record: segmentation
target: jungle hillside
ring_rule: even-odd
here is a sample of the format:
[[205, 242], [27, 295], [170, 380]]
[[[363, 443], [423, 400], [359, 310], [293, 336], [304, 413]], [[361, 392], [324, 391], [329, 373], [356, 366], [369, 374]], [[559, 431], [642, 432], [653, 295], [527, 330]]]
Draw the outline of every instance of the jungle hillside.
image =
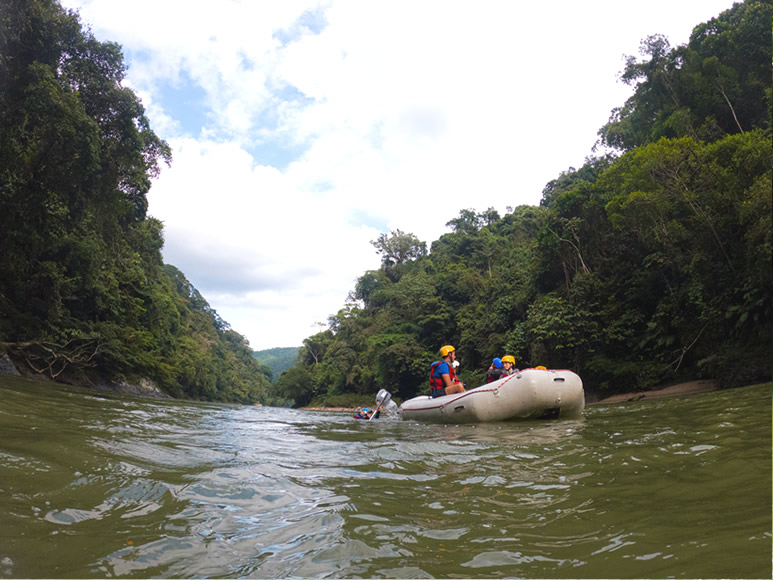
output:
[[[642, 40], [639, 57], [629, 56], [619, 78], [634, 91], [599, 130], [597, 146], [580, 168], [570, 168], [545, 186], [540, 205], [509, 208], [506, 214], [464, 208], [447, 225], [450, 231], [430, 244], [398, 229], [372, 241], [383, 265], [360, 276], [344, 307], [328, 319], [330, 328], [305, 339], [296, 366], [281, 375], [277, 391], [297, 405], [343, 400], [352, 394], [373, 394], [383, 387], [402, 400], [428, 391], [427, 372], [443, 344], [456, 346], [462, 380], [470, 386], [481, 385], [492, 358], [512, 354], [520, 367], [570, 368], [582, 377], [587, 395], [598, 397], [696, 379], [715, 379], [722, 388], [771, 379], [771, 112], [771, 2], [747, 0], [694, 28], [687, 45], [672, 47], [661, 34]], [[485, 191], [470, 191], [471, 204], [485, 199]], [[552, 127], [558, 136], [572, 127]]]
[[177, 268], [163, 263], [161, 251], [164, 242], [161, 222], [147, 215], [147, 192], [161, 164], [172, 162], [170, 147], [153, 132], [137, 95], [122, 85], [126, 68], [120, 46], [110, 42], [99, 42], [82, 27], [78, 16], [52, 0], [0, 2], [0, 325], [0, 353], [25, 373], [71, 383], [99, 386], [150, 379], [165, 394], [175, 397], [244, 403], [269, 402], [267, 391], [271, 371], [257, 363], [246, 339], [225, 322]]
[[270, 369], [272, 374], [271, 378], [272, 382], [277, 382], [282, 373], [295, 365], [298, 355], [299, 347], [276, 347], [274, 348], [261, 350], [254, 353], [254, 357], [258, 360], [260, 364]]

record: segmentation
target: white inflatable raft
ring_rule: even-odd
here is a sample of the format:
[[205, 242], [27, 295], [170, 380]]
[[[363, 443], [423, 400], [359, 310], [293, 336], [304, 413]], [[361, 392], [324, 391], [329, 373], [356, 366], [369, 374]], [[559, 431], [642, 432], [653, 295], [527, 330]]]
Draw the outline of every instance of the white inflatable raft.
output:
[[462, 393], [433, 398], [429, 396], [419, 396], [406, 401], [399, 407], [400, 417], [404, 420], [412, 420], [439, 423], [467, 423], [549, 418], [560, 418], [581, 417], [585, 405], [583, 385], [579, 376], [570, 370], [526, 369], [515, 374]]

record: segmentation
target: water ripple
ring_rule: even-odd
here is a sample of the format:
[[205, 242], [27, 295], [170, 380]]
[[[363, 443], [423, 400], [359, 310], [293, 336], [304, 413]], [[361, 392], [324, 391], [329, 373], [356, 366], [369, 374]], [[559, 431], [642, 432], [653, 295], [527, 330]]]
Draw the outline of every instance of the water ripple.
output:
[[0, 507], [6, 531], [0, 546], [0, 577], [247, 577], [384, 578], [479, 577], [680, 577], [723, 576], [770, 577], [771, 543], [770, 387], [717, 393], [704, 397], [589, 408], [583, 420], [449, 426], [383, 420], [365, 423], [341, 414], [99, 396], [75, 389], [37, 391], [27, 383], [1, 386]]

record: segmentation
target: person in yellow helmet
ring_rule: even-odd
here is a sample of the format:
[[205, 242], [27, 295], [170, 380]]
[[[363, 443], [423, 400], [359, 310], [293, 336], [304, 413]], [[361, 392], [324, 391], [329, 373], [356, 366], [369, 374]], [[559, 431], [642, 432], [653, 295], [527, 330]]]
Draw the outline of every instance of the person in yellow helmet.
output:
[[430, 393], [433, 398], [451, 394], [455, 394], [465, 392], [464, 386], [459, 380], [456, 375], [454, 363], [455, 361], [455, 348], [449, 344], [440, 349], [441, 360], [435, 362], [431, 365], [429, 381], [430, 385]]
[[504, 368], [502, 372], [502, 376], [507, 376], [512, 375], [519, 371], [519, 369], [515, 367], [515, 358], [510, 355], [506, 355], [501, 358], [501, 360]]

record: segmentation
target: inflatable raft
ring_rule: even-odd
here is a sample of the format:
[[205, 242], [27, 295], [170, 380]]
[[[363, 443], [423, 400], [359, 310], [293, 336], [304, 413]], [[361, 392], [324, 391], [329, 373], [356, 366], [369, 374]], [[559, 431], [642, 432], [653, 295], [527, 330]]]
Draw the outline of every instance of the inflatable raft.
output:
[[419, 396], [406, 401], [399, 407], [400, 417], [404, 420], [412, 420], [439, 423], [468, 423], [550, 418], [574, 418], [582, 416], [585, 404], [583, 385], [579, 376], [570, 370], [526, 369], [488, 384], [462, 393], [433, 398], [429, 396]]

